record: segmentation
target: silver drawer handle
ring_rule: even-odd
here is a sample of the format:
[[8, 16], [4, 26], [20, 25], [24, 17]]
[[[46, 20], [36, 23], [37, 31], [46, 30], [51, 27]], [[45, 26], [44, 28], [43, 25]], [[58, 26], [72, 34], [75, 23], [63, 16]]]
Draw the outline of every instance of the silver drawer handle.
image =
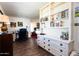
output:
[[60, 52], [63, 52], [63, 50], [60, 50]]
[[50, 50], [49, 48], [48, 50]]
[[50, 46], [50, 44], [47, 45]]
[[45, 41], [45, 38], [44, 39]]
[[47, 41], [50, 42], [50, 40]]
[[60, 44], [60, 46], [63, 46], [63, 44]]

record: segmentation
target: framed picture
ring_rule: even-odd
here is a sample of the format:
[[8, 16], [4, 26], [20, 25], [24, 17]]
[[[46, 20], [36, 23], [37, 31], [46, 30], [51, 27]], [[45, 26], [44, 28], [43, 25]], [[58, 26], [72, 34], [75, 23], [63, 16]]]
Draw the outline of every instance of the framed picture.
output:
[[40, 23], [37, 23], [36, 25], [38, 30], [40, 27]]
[[3, 13], [0, 9], [0, 14], [3, 15]]
[[60, 23], [58, 21], [56, 24], [56, 27], [59, 27], [60, 25]]
[[45, 16], [44, 21], [48, 21], [48, 17], [46, 17]]
[[61, 18], [65, 18], [66, 16], [65, 15], [65, 11], [62, 11], [61, 14]]
[[75, 10], [75, 17], [79, 17], [79, 7], [76, 7]]
[[50, 22], [50, 27], [54, 27], [55, 25], [53, 21]]
[[18, 22], [18, 26], [21, 27], [23, 27], [23, 22]]
[[69, 16], [68, 11], [70, 10], [67, 9], [61, 12], [61, 18], [68, 18]]
[[10, 22], [10, 27], [16, 27], [16, 22]]

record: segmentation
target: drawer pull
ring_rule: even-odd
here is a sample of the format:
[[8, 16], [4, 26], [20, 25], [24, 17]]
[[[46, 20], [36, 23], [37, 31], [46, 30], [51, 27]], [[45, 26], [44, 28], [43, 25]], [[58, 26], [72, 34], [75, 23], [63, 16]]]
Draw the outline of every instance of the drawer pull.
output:
[[50, 46], [50, 44], [47, 45]]
[[50, 40], [47, 41], [50, 42]]
[[44, 43], [45, 45], [45, 42]]
[[63, 52], [63, 50], [60, 50], [60, 52]]
[[60, 46], [63, 46], [63, 44], [60, 44]]
[[51, 50], [49, 49], [48, 49], [49, 51]]

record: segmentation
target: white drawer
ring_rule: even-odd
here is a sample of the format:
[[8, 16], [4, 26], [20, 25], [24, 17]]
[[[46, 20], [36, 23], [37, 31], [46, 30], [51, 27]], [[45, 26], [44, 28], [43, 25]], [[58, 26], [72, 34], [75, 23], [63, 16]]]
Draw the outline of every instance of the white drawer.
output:
[[40, 42], [37, 44], [42, 47], [43, 48], [44, 48], [44, 44]]
[[38, 40], [43, 40], [43, 37], [38, 37], [37, 41]]
[[[68, 51], [64, 49], [59, 49], [61, 48], [57, 49], [51, 48], [51, 53], [55, 55], [61, 56], [60, 55], [63, 56], [61, 55], [65, 56], [69, 55]], [[58, 55], [58, 54], [59, 54], [59, 55]]]
[[60, 52], [56, 50], [51, 48], [50, 53], [56, 56], [60, 56]]
[[56, 41], [50, 41], [51, 45], [54, 46], [55, 45], [61, 48], [68, 49], [68, 44], [64, 43], [59, 41], [60, 42]]

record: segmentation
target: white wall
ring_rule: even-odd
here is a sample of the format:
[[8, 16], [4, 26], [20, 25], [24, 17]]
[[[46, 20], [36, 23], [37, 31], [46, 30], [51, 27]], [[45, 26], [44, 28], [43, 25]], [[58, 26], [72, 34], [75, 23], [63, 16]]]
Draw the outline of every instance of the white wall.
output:
[[[16, 22], [16, 27], [14, 28], [11, 28], [8, 30], [13, 31], [15, 29], [15, 30], [19, 30], [21, 28], [26, 28], [27, 25], [28, 27], [28, 29], [26, 30], [30, 31], [30, 27], [31, 23], [30, 24], [30, 19], [26, 18], [14, 17], [9, 17], [10, 22]], [[23, 27], [18, 27], [18, 22], [23, 22]]]
[[39, 21], [39, 19], [31, 19], [31, 32], [33, 32], [35, 27], [36, 27], [36, 25]]
[[[9, 17], [10, 22], [16, 22], [16, 27], [14, 28], [9, 27], [9, 30], [10, 32], [19, 30], [21, 28], [26, 28], [27, 25], [28, 27], [27, 29], [29, 33], [29, 38], [30, 36], [31, 24], [31, 23], [30, 19], [26, 18], [21, 18], [23, 17], [19, 18], [21, 17], [11, 17], [13, 16]], [[18, 27], [18, 22], [23, 22], [23, 27]]]

